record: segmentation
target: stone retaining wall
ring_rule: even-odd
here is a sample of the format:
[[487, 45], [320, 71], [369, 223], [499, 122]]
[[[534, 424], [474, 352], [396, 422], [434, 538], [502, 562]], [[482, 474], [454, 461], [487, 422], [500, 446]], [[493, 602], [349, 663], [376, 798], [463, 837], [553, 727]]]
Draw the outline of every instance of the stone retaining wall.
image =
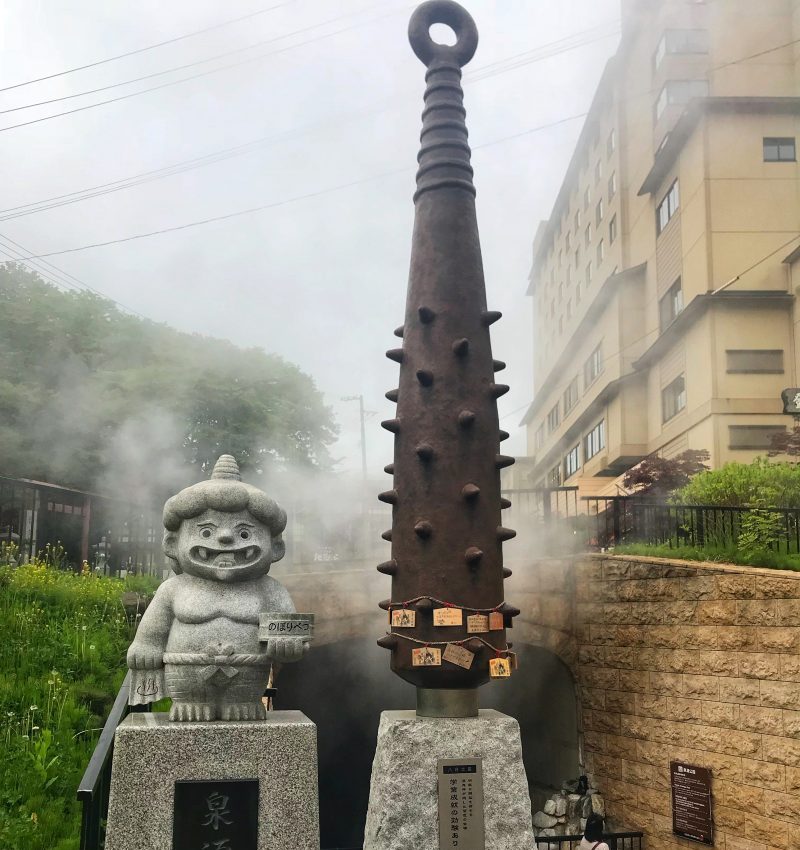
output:
[[574, 632], [578, 656], [572, 666], [581, 698], [585, 766], [591, 780], [603, 792], [609, 816], [622, 827], [645, 829], [647, 850], [690, 845], [672, 835], [669, 761], [682, 760], [712, 769], [717, 846], [730, 850], [788, 849], [800, 827], [800, 575], [789, 572], [619, 556], [588, 556], [574, 563]]

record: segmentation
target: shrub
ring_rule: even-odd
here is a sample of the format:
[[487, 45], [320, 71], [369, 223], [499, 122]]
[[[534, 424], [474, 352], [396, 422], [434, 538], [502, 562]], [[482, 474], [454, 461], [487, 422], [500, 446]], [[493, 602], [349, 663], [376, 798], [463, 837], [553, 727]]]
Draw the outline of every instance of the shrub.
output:
[[728, 463], [718, 469], [702, 472], [693, 478], [689, 483], [674, 494], [674, 503], [685, 504], [742, 507], [758, 506], [781, 507], [800, 507], [800, 465], [780, 462], [774, 463], [765, 458], [758, 458], [750, 464]]

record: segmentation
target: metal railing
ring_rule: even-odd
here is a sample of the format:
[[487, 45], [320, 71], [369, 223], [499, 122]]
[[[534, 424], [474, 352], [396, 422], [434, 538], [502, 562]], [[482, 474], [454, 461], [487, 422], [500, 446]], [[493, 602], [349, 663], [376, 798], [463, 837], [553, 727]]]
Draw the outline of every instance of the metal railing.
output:
[[589, 548], [605, 548], [626, 543], [644, 543], [652, 545], [691, 546], [700, 548], [712, 546], [727, 547], [736, 545], [742, 530], [742, 520], [748, 515], [761, 515], [771, 522], [772, 531], [770, 548], [778, 552], [800, 553], [800, 509], [775, 507], [765, 508], [669, 504], [652, 502], [635, 497], [617, 496], [613, 497], [582, 497], [589, 519]]
[[80, 850], [101, 850], [104, 844], [105, 834], [105, 823], [108, 810], [114, 740], [116, 729], [125, 717], [132, 711], [149, 711], [149, 705], [132, 707], [128, 705], [128, 698], [131, 673], [128, 671], [109, 714], [77, 790], [77, 798], [82, 804], [82, 818], [80, 844]]
[[523, 534], [530, 534], [536, 539], [537, 551], [547, 555], [557, 555], [576, 552], [584, 546], [586, 534], [581, 530], [586, 521], [586, 509], [579, 499], [577, 487], [572, 486], [545, 488], [504, 490], [500, 494], [511, 501], [511, 506], [503, 514], [503, 523]]
[[[618, 832], [604, 834], [602, 841], [608, 845], [610, 850], [643, 850], [643, 832], [638, 831]], [[556, 835], [536, 837], [535, 842], [538, 850], [548, 850], [547, 845], [557, 845], [557, 850], [575, 850], [582, 840], [583, 835]]]

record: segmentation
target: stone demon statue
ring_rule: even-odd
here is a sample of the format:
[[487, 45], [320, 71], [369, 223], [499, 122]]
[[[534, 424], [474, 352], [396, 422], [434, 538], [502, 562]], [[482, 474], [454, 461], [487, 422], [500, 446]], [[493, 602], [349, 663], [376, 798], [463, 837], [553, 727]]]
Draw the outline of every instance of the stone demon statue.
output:
[[163, 547], [175, 574], [160, 586], [141, 621], [126, 658], [132, 674], [130, 703], [139, 704], [172, 697], [171, 721], [256, 720], [266, 717], [261, 698], [268, 680], [271, 662], [299, 661], [309, 644], [299, 637], [278, 637], [259, 642], [259, 616], [264, 612], [294, 613], [295, 609], [287, 589], [268, 575], [272, 563], [281, 559], [286, 551], [282, 537], [287, 514], [263, 492], [241, 481], [238, 465], [231, 455], [221, 455], [210, 478], [184, 489], [166, 502], [163, 514], [164, 530]]

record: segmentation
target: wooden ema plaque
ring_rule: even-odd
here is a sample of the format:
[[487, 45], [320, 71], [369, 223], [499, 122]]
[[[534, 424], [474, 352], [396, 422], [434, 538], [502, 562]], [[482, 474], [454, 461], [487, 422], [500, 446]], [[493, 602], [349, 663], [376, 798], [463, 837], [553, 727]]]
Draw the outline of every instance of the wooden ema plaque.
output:
[[484, 806], [483, 791], [482, 759], [477, 757], [466, 757], [462, 759], [440, 759], [437, 763], [438, 784], [439, 850], [485, 850]]
[[175, 782], [172, 850], [198, 850], [205, 848], [216, 850], [258, 850], [258, 807], [259, 785], [258, 779], [203, 781], [181, 780]]
[[670, 765], [673, 829], [673, 834], [710, 846], [714, 845], [711, 788], [711, 771], [706, 768], [673, 761]]

